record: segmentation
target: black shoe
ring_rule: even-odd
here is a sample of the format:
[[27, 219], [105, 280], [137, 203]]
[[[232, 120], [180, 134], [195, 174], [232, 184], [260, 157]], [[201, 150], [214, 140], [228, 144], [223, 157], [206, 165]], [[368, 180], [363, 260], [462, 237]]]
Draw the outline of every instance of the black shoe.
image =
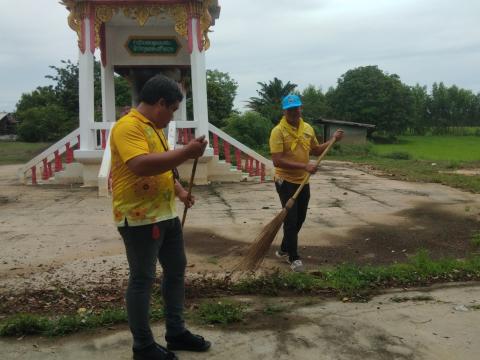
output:
[[184, 350], [189, 351], [202, 352], [206, 351], [210, 348], [211, 344], [209, 341], [207, 341], [201, 336], [193, 334], [187, 330], [185, 332], [179, 335], [175, 336], [165, 336], [167, 343], [167, 349], [172, 350]]
[[133, 350], [133, 359], [136, 360], [178, 360], [174, 353], [170, 351], [156, 343], [154, 343], [143, 349], [139, 350]]

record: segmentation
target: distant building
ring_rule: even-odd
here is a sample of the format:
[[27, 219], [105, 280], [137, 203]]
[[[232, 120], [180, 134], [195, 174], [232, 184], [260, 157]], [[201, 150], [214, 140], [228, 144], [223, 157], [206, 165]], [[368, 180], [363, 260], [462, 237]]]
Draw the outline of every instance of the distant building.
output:
[[342, 143], [347, 144], [365, 144], [367, 141], [367, 135], [373, 132], [375, 128], [375, 125], [362, 123], [358, 123], [338, 120], [326, 119], [321, 118], [314, 122], [317, 125], [323, 125], [323, 139], [330, 139], [334, 132], [339, 128], [343, 129], [345, 133]]
[[13, 114], [5, 112], [0, 112], [0, 136], [5, 137], [12, 137], [16, 136], [17, 122]]

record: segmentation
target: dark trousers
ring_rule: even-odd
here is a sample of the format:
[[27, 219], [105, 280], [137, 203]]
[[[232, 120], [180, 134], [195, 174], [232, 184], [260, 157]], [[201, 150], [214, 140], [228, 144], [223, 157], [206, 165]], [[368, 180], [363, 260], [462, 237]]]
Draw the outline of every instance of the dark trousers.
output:
[[154, 339], [149, 323], [150, 304], [151, 292], [156, 272], [157, 258], [163, 269], [162, 294], [164, 302], [164, 309], [166, 321], [166, 335], [175, 336], [185, 331], [183, 315], [184, 301], [184, 277], [186, 265], [186, 259], [181, 225], [178, 218], [142, 226], [127, 226], [118, 228], [125, 244], [130, 273], [126, 299], [129, 325], [134, 340], [133, 349], [142, 349], [153, 343]]
[[[309, 184], [306, 184], [301, 191], [292, 208], [288, 212], [283, 225], [283, 230], [284, 234], [281, 246], [281, 251], [289, 253], [289, 260], [292, 261], [299, 259], [298, 250], [298, 234], [306, 218], [309, 200], [310, 198], [310, 191]], [[280, 183], [277, 180], [275, 183], [276, 189], [279, 195], [282, 207], [285, 207], [286, 203], [294, 194], [300, 185], [284, 181]]]

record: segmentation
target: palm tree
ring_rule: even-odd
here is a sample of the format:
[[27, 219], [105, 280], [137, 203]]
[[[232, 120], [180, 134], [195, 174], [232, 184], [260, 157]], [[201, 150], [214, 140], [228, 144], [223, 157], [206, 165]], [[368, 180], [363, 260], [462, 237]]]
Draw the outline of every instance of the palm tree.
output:
[[281, 105], [281, 100], [287, 95], [293, 92], [297, 85], [290, 82], [288, 82], [284, 85], [282, 81], [275, 77], [274, 80], [267, 83], [258, 82], [261, 88], [260, 90], [257, 90], [258, 97], [251, 97], [248, 102], [247, 107], [261, 114], [265, 117], [269, 119], [275, 124], [277, 123], [282, 114]]

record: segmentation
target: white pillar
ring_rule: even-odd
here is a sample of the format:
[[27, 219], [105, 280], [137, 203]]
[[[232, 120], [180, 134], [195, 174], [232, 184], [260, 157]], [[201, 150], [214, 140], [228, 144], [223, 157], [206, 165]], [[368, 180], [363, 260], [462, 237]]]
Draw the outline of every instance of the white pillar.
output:
[[[206, 74], [205, 55], [205, 51], [199, 51], [197, 43], [197, 23], [198, 19], [194, 18], [192, 21], [192, 29], [193, 49], [191, 55], [191, 66], [192, 88], [193, 108], [194, 120], [198, 121], [198, 127], [196, 130], [196, 136], [205, 135], [208, 141], [208, 108], [207, 97]], [[205, 154], [208, 155], [211, 153], [213, 154], [213, 150], [209, 146]]]
[[80, 150], [94, 150], [94, 142], [92, 130], [94, 123], [94, 56], [90, 50], [90, 22], [88, 18], [85, 18], [85, 53], [79, 52], [79, 109], [80, 131]]
[[180, 82], [179, 84], [178, 84], [181, 90], [183, 95], [183, 99], [179, 106], [179, 109], [175, 112], [174, 116], [174, 120], [179, 121], [186, 121], [187, 119], [187, 115], [186, 96], [186, 90]]
[[106, 66], [101, 66], [101, 75], [102, 97], [102, 122], [113, 122], [116, 120], [115, 101], [115, 96], [114, 73], [113, 66], [107, 63]]

